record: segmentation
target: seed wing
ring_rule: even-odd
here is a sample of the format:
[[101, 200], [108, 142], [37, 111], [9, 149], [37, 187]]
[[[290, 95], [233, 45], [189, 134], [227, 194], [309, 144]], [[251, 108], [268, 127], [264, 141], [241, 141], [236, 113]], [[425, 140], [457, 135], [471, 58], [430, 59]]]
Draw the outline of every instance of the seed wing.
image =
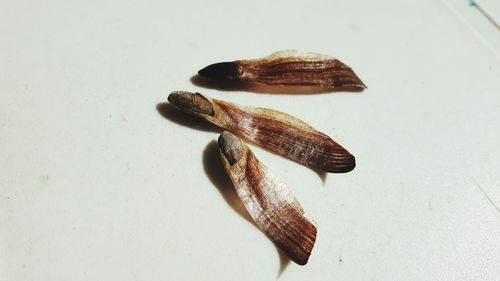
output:
[[248, 107], [244, 107], [234, 104], [214, 99], [211, 100], [216, 109], [216, 117], [222, 121], [216, 124], [233, 133], [257, 145], [277, 154], [306, 166], [323, 171], [337, 173], [343, 173], [351, 171], [355, 168], [355, 157], [339, 144], [325, 134], [318, 131], [303, 121], [297, 118], [285, 113], [270, 109]]
[[337, 59], [326, 55], [316, 53], [294, 50], [276, 52], [263, 58], [252, 60], [239, 60], [234, 62], [243, 67], [243, 72], [239, 78], [243, 80], [270, 85], [297, 86], [305, 86], [327, 88], [338, 88], [342, 87], [347, 88], [362, 89], [366, 87], [352, 69]]
[[332, 60], [336, 58], [327, 55], [311, 52], [300, 50], [284, 50], [282, 51], [275, 52], [263, 58], [254, 60], [254, 61], [265, 62], [276, 62], [281, 60], [292, 61], [315, 61]]
[[219, 139], [219, 143], [224, 166], [232, 181], [240, 198], [251, 216], [259, 228], [284, 252], [294, 261], [301, 265], [306, 264], [315, 242], [317, 230], [313, 223], [303, 216], [304, 211], [297, 200], [285, 184], [269, 173], [268, 169], [256, 159], [253, 153], [241, 142], [244, 153], [236, 162], [227, 160], [236, 158], [228, 156], [228, 151], [240, 150], [226, 145], [231, 141], [221, 141], [221, 138], [235, 137], [225, 132]]

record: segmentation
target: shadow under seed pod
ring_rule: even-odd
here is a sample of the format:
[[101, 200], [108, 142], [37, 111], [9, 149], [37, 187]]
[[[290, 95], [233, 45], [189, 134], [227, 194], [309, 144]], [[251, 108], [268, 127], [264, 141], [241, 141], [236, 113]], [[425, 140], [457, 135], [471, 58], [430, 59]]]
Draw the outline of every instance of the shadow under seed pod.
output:
[[246, 220], [255, 226], [255, 223], [250, 216], [247, 211], [236, 192], [231, 181], [224, 168], [220, 159], [219, 147], [216, 141], [212, 141], [204, 148], [202, 158], [203, 166], [205, 173], [214, 186], [216, 187], [228, 205], [237, 213]]
[[280, 259], [280, 268], [278, 272], [278, 278], [280, 277], [288, 266], [290, 264], [291, 260], [288, 256], [275, 245], [276, 248], [278, 252]]
[[160, 103], [156, 105], [156, 109], [159, 114], [166, 119], [175, 123], [182, 126], [201, 131], [212, 132], [219, 132], [220, 130], [215, 126], [204, 120], [200, 118], [184, 112], [175, 108], [172, 104], [168, 103]]

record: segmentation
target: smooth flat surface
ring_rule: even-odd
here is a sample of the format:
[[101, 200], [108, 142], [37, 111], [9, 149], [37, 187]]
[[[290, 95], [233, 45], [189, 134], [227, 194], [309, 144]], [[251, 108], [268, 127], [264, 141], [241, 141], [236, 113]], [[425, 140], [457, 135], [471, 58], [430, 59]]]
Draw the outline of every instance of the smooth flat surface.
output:
[[[313, 4], [284, 1], [219, 1], [215, 3], [188, 1], [79, 1], [1, 1], [0, 11], [0, 280], [277, 280], [488, 280], [498, 280], [500, 273], [500, 133], [500, 83], [499, 34], [472, 12], [466, 1], [418, 1], [318, 1]], [[162, 116], [156, 109], [172, 90], [199, 91], [213, 97], [244, 104], [275, 108], [293, 114], [338, 140], [356, 156], [358, 165], [353, 172], [341, 175], [329, 174], [324, 181], [313, 171], [252, 146], [255, 155], [286, 183], [318, 226], [318, 239], [308, 264], [302, 268], [281, 258], [273, 244], [240, 214], [242, 209], [222, 169], [213, 141], [219, 136], [215, 129], [170, 109]], [[303, 49], [333, 55], [350, 65], [369, 87], [365, 92], [309, 95], [268, 94], [210, 89], [193, 84], [190, 79], [200, 68], [214, 62], [265, 56], [280, 49]]]

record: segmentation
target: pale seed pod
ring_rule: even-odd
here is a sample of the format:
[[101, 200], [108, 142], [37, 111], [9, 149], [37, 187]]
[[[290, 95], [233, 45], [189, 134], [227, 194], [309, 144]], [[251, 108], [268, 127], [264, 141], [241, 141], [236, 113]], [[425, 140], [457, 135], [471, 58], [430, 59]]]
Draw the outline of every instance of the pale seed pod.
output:
[[245, 143], [229, 132], [223, 132], [218, 139], [223, 164], [230, 178], [234, 185], [238, 195], [250, 215], [260, 229], [292, 260], [300, 265], [305, 265], [308, 261], [316, 239], [317, 230], [314, 224], [304, 216], [304, 211], [297, 200], [285, 184], [269, 173], [267, 167], [260, 163]]
[[198, 73], [201, 76], [216, 80], [226, 80], [252, 82], [269, 85], [290, 86], [302, 86], [326, 88], [342, 88], [362, 90], [366, 87], [352, 69], [337, 59], [329, 56], [315, 53], [295, 50], [277, 52], [263, 58], [248, 60], [238, 60], [230, 62], [215, 63], [200, 70]]
[[243, 106], [207, 97], [198, 93], [193, 93], [181, 91], [170, 93], [168, 98], [169, 102], [179, 109], [202, 118], [240, 137], [261, 147], [298, 163], [320, 171], [335, 173], [344, 173], [353, 170], [355, 166], [355, 158], [348, 151], [325, 134], [318, 131], [306, 123], [288, 114], [271, 109]]

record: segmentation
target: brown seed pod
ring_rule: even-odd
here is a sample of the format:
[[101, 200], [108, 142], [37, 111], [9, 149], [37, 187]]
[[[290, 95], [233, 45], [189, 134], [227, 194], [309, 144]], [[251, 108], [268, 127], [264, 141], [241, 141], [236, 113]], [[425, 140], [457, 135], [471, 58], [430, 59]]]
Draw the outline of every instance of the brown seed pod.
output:
[[329, 56], [315, 53], [291, 50], [274, 53], [264, 58], [249, 60], [238, 60], [230, 62], [215, 63], [202, 69], [197, 73], [201, 76], [216, 80], [228, 80], [254, 82], [269, 85], [292, 86], [304, 86], [326, 88], [347, 88], [361, 90], [366, 87], [353, 71], [352, 69], [337, 59]]
[[271, 109], [242, 106], [224, 101], [210, 98], [197, 93], [178, 91], [170, 94], [168, 98], [169, 102], [179, 109], [202, 118], [248, 141], [277, 154], [306, 166], [322, 171], [336, 173], [344, 173], [353, 170], [355, 166], [355, 158], [348, 151], [326, 135], [316, 130], [306, 123], [288, 114]]
[[314, 224], [304, 216], [304, 211], [297, 200], [285, 184], [269, 173], [267, 167], [260, 163], [247, 146], [236, 136], [228, 132], [223, 132], [219, 137], [218, 142], [224, 166], [235, 187], [238, 195], [250, 215], [260, 229], [291, 259], [299, 265], [305, 265], [309, 258], [316, 239], [317, 230]]

